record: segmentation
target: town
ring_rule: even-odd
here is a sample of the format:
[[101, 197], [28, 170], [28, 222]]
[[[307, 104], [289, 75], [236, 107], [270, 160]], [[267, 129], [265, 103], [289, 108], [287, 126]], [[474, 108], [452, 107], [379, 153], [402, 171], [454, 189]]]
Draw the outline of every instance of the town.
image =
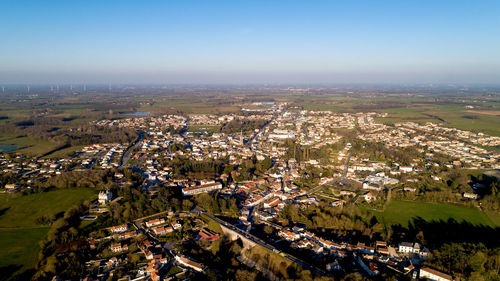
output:
[[[216, 254], [222, 243], [241, 243], [235, 262], [253, 269], [267, 279], [278, 280], [297, 273], [263, 266], [261, 261], [254, 258], [254, 247], [260, 247], [289, 268], [305, 270], [312, 276], [330, 278], [356, 272], [368, 278], [387, 278], [391, 276], [410, 279], [457, 280], [452, 272], [436, 269], [427, 263], [436, 244], [426, 245], [425, 239], [413, 240], [389, 239], [377, 217], [370, 213], [370, 222], [357, 220], [350, 210], [354, 207], [376, 212], [393, 199], [425, 197], [434, 194], [445, 194], [447, 202], [488, 210], [483, 183], [478, 182], [449, 191], [430, 192], [429, 187], [449, 186], [449, 173], [455, 169], [488, 170], [500, 169], [500, 152], [491, 148], [500, 146], [500, 137], [451, 128], [435, 123], [398, 122], [392, 125], [383, 124], [388, 113], [365, 112], [351, 113], [306, 110], [285, 102], [256, 102], [241, 105], [240, 113], [222, 114], [161, 115], [143, 114], [117, 119], [103, 119], [89, 122], [91, 127], [131, 129], [137, 133], [137, 138], [131, 143], [100, 143], [84, 146], [68, 158], [32, 158], [4, 153], [0, 157], [2, 173], [10, 175], [2, 189], [3, 193], [36, 192], [44, 186], [72, 185], [71, 180], [55, 182], [59, 177], [75, 174], [85, 178], [89, 172], [97, 173], [108, 181], [106, 185], [89, 184], [100, 190], [95, 201], [89, 203], [79, 217], [82, 221], [95, 226], [89, 233], [85, 243], [88, 250], [80, 278], [84, 280], [160, 280], [183, 279], [210, 274], [210, 265], [200, 252]], [[136, 211], [131, 206], [135, 191], [152, 204], [165, 204], [169, 209], [160, 212]], [[325, 228], [320, 221], [308, 221], [300, 212], [312, 212], [315, 207], [335, 218], [328, 227], [335, 232], [317, 231]]]

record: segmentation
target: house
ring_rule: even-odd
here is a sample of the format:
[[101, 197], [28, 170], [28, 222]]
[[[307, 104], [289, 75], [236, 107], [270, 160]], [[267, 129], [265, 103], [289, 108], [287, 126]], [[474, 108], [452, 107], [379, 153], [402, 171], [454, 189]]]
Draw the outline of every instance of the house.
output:
[[330, 204], [334, 207], [338, 207], [343, 206], [343, 204], [344, 202], [340, 200], [337, 200], [333, 202]]
[[130, 232], [126, 232], [118, 234], [118, 238], [121, 239], [125, 239], [133, 237], [137, 234], [136, 231], [128, 231]]
[[182, 192], [184, 196], [193, 195], [209, 192], [215, 190], [222, 189], [222, 184], [218, 182], [212, 182], [214, 183], [203, 184], [195, 186], [188, 187], [182, 188]]
[[116, 233], [118, 233], [123, 232], [128, 230], [128, 228], [127, 224], [122, 224], [124, 225], [120, 225], [111, 227], [111, 232]]
[[175, 231], [176, 230], [177, 230], [181, 228], [182, 226], [182, 224], [178, 221], [173, 222], [171, 225]]
[[18, 188], [18, 185], [16, 184], [6, 184], [5, 187], [5, 189], [9, 190], [13, 190]]
[[384, 241], [376, 241], [376, 249], [377, 253], [381, 254], [382, 255], [389, 255], [388, 246], [387, 248], [387, 243]]
[[120, 263], [121, 261], [122, 260], [116, 257], [113, 257], [109, 259], [105, 264], [106, 266], [111, 267], [112, 267]]
[[111, 191], [110, 190], [106, 190], [104, 191], [100, 191], [98, 195], [98, 201], [100, 205], [104, 205], [109, 202], [110, 202], [113, 196]]
[[377, 253], [381, 254], [382, 255], [389, 255], [389, 251], [387, 247], [378, 247], [377, 249]]
[[401, 242], [399, 245], [398, 250], [399, 252], [404, 253], [413, 253], [414, 251], [413, 244], [411, 243], [405, 242]]
[[404, 173], [412, 172], [413, 171], [413, 167], [409, 166], [401, 166], [399, 167], [399, 171], [400, 171]]
[[364, 200], [370, 202], [368, 201], [376, 200], [376, 196], [371, 193], [372, 192], [368, 192], [364, 194], [359, 197], [362, 197]]
[[356, 246], [356, 247], [359, 253], [360, 252], [369, 254], [373, 254], [375, 251], [375, 249], [371, 247], [365, 245], [364, 243], [358, 242]]
[[203, 272], [204, 270], [204, 265], [200, 263], [198, 263], [184, 256], [180, 256], [176, 255], [175, 258], [176, 261], [182, 266], [184, 266], [192, 269], [198, 272]]
[[292, 232], [284, 229], [279, 231], [278, 236], [279, 236], [289, 241], [294, 241], [299, 239], [300, 237], [300, 235], [298, 233]]
[[463, 198], [473, 199], [477, 199], [478, 197], [478, 195], [473, 193], [466, 193], [466, 192], [462, 194]]
[[165, 234], [173, 232], [174, 230], [171, 226], [167, 226], [167, 227], [160, 226], [160, 227], [153, 228], [152, 231], [158, 236], [165, 235]]
[[348, 196], [353, 197], [357, 195], [354, 192], [345, 190], [341, 190], [340, 193], [341, 196]]
[[277, 197], [275, 197], [268, 200], [269, 201], [264, 202], [264, 208], [270, 208], [276, 206], [280, 203], [281, 203], [280, 199]]
[[453, 280], [452, 276], [449, 275], [434, 269], [425, 266], [420, 269], [419, 274], [420, 279], [423, 279], [435, 281], [451, 281]]
[[[275, 217], [276, 215], [276, 213], [274, 212], [264, 211], [260, 211], [256, 210], [255, 212], [254, 210], [254, 216], [257, 217], [262, 220], [265, 221], [269, 220]], [[274, 209], [269, 209], [272, 210]]]
[[121, 243], [115, 243], [110, 246], [110, 250], [114, 253], [116, 253], [126, 251], [128, 250], [128, 245], [126, 244], [122, 245]]
[[165, 222], [165, 219], [161, 218], [160, 219], [156, 219], [148, 221], [145, 223], [146, 227], [151, 228], [149, 227], [156, 226], [162, 224], [166, 223]]

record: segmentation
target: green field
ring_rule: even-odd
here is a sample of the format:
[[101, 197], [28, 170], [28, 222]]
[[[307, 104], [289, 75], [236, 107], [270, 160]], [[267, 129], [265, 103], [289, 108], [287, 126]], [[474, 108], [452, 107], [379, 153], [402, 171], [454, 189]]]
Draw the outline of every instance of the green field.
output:
[[16, 271], [22, 272], [23, 271], [31, 268], [36, 265], [39, 251], [39, 241], [43, 239], [46, 236], [49, 229], [48, 227], [41, 227], [39, 228], [0, 229], [0, 276], [0, 280], [6, 280], [10, 274]]
[[82, 200], [92, 199], [95, 195], [95, 190], [83, 188], [75, 188], [73, 189], [62, 189], [48, 192], [40, 193], [14, 198], [10, 195], [6, 194], [0, 194], [0, 205], [3, 213], [0, 217], [0, 228], [11, 227], [31, 227], [38, 226], [35, 221], [35, 219], [43, 215], [53, 215], [62, 212]]
[[492, 220], [491, 221], [497, 226], [500, 226], [500, 214], [498, 214], [491, 212], [487, 212], [488, 217]]
[[[52, 215], [63, 212], [80, 201], [92, 199], [96, 197], [94, 190], [82, 188], [76, 188], [74, 189], [63, 189], [23, 196], [19, 197], [15, 197], [9, 194], [0, 194], [0, 275], [4, 275], [16, 271], [21, 272], [32, 267], [36, 264], [39, 247], [38, 242], [44, 239], [47, 234], [49, 227], [36, 224], [36, 218], [45, 215]], [[0, 276], [0, 281], [6, 278], [4, 276]]]
[[413, 218], [419, 217], [427, 221], [437, 220], [441, 220], [445, 221], [452, 218], [459, 222], [466, 221], [475, 225], [483, 225], [493, 227], [500, 226], [500, 214], [487, 214], [479, 210], [470, 208], [446, 204], [419, 202], [415, 202], [392, 200], [386, 207], [381, 215], [385, 224], [400, 224], [403, 226], [407, 226], [409, 221]]
[[13, 145], [21, 147], [20, 149], [13, 151], [20, 153], [30, 156], [38, 156], [48, 152], [56, 148], [59, 145], [49, 142], [50, 141], [35, 140], [31, 138], [24, 136], [17, 136], [10, 134], [0, 134], [0, 144], [5, 145]]
[[[453, 127], [464, 130], [477, 131], [481, 131], [488, 134], [498, 136], [500, 135], [500, 129], [496, 126], [491, 125], [500, 123], [500, 116], [489, 115], [485, 114], [471, 113], [466, 110], [463, 106], [451, 105], [425, 105], [421, 106], [413, 105], [406, 108], [396, 108], [381, 110], [377, 110], [380, 112], [385, 112], [389, 113], [388, 118], [381, 118], [377, 120], [385, 123], [404, 122], [410, 121], [417, 122], [427, 122], [440, 123], [447, 127]], [[473, 115], [475, 119], [466, 118], [466, 116], [471, 116]]]
[[159, 100], [153, 105], [143, 105], [136, 110], [139, 111], [144, 111], [154, 113], [163, 113], [171, 109], [179, 110], [187, 114], [220, 114], [233, 113], [239, 111], [239, 107], [232, 104], [225, 104], [228, 99], [223, 96], [210, 98], [195, 96], [190, 96], [189, 98], [183, 97], [173, 97], [163, 98]]
[[64, 158], [68, 157], [72, 155], [77, 151], [79, 151], [83, 149], [84, 145], [80, 145], [76, 146], [73, 146], [61, 149], [49, 154], [43, 157], [52, 159], [57, 158]]

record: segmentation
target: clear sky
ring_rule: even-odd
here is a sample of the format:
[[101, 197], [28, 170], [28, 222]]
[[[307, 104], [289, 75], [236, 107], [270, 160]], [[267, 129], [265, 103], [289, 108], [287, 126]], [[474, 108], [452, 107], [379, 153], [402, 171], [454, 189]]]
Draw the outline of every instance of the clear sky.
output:
[[99, 0], [50, 0], [44, 1], [0, 0], [0, 83], [265, 83], [307, 82], [311, 83], [392, 82], [431, 82], [500, 83], [500, 1], [460, 0], [339, 1], [287, 0], [244, 1], [146, 0], [125, 1]]

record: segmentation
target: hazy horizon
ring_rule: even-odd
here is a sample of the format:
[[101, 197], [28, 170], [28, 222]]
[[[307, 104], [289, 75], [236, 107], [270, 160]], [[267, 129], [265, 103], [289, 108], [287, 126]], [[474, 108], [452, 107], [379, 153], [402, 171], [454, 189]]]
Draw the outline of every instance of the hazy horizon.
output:
[[158, 3], [127, 1], [16, 1], [3, 4], [4, 15], [0, 19], [0, 38], [4, 39], [0, 47], [0, 84], [31, 83], [185, 83], [189, 84], [308, 83], [475, 83], [499, 84], [500, 80], [500, 19], [500, 3], [493, 1], [419, 1], [415, 3], [406, 3], [399, 1], [318, 2], [290, 1], [253, 1], [249, 3], [239, 3], [235, 1], [171, 1]]

